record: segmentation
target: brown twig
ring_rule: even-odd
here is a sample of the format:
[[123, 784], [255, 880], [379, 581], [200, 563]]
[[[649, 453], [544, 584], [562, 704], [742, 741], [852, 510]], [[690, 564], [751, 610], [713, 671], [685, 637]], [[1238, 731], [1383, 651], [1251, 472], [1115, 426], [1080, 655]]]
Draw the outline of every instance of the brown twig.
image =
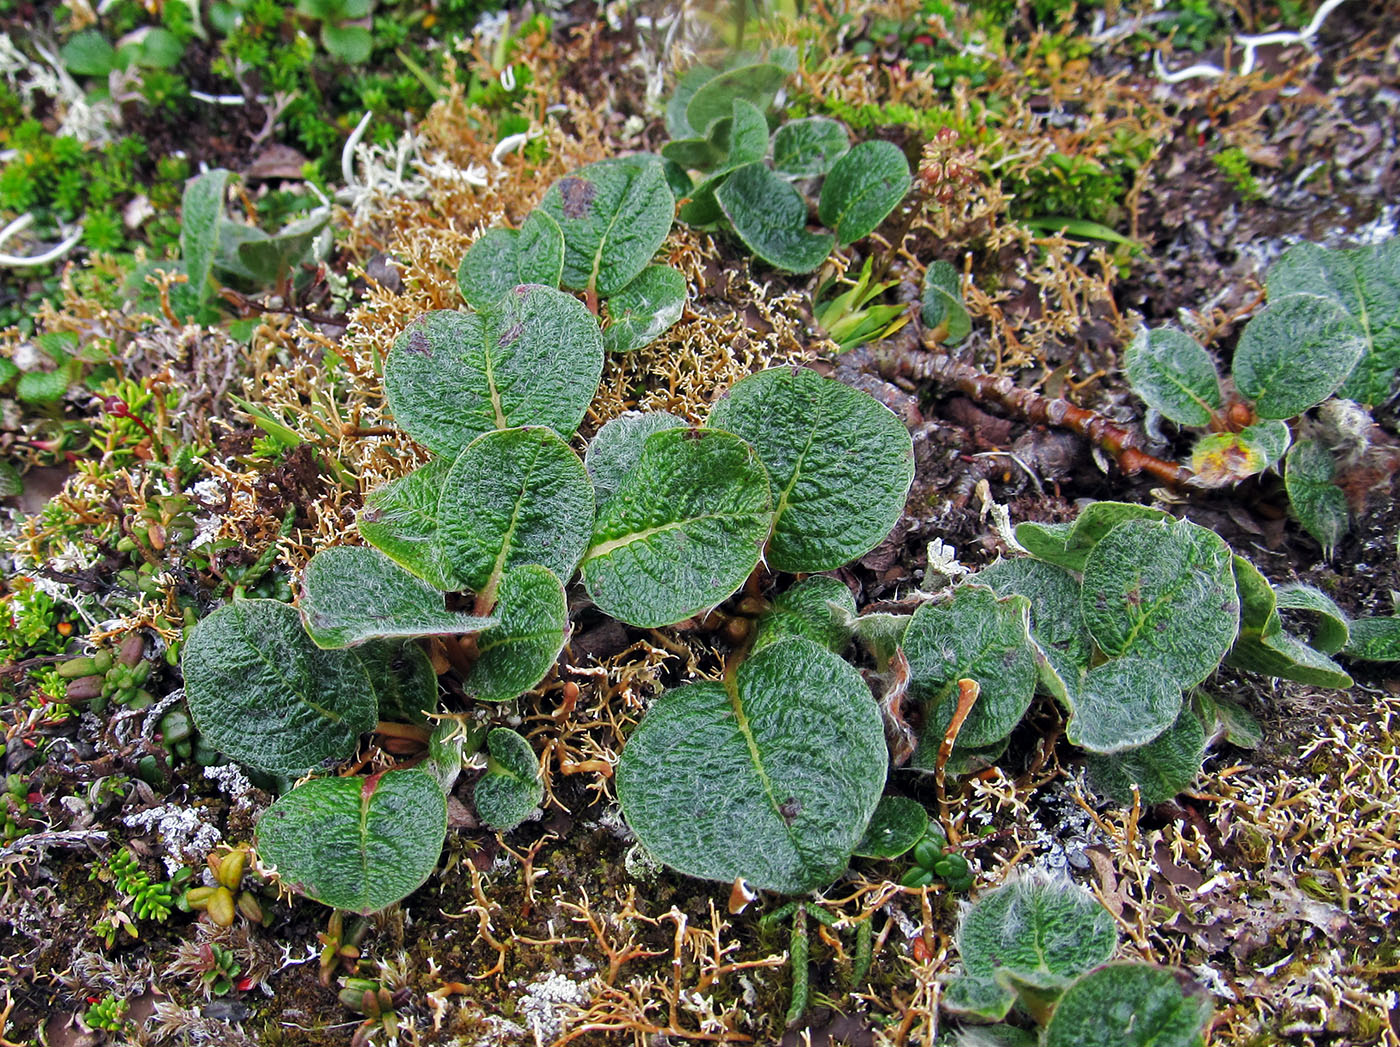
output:
[[935, 766], [935, 785], [940, 814], [949, 842], [955, 844], [959, 842], [955, 828], [949, 815], [949, 805], [945, 788], [945, 778], [946, 766], [963, 725], [980, 694], [980, 685], [974, 679], [961, 679], [957, 681], [958, 699], [950, 722], [937, 754]]
[[1081, 434], [1112, 456], [1127, 475], [1144, 473], [1174, 488], [1194, 487], [1194, 473], [1187, 467], [1157, 457], [1141, 449], [1141, 436], [1116, 424], [1102, 415], [1059, 398], [1050, 398], [1017, 386], [1010, 377], [984, 373], [946, 353], [915, 351], [905, 343], [886, 343], [876, 357], [879, 369], [885, 377], [929, 381], [957, 390], [978, 401], [995, 403], [1033, 423], [1063, 428]]

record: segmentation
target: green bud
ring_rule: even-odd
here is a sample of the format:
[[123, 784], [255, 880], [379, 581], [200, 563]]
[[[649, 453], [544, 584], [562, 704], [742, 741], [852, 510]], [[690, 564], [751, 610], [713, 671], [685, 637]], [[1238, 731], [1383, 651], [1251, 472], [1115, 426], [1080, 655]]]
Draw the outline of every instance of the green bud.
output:
[[89, 676], [99, 672], [94, 658], [86, 656], [80, 656], [58, 664], [57, 673], [62, 679], [73, 679]]
[[934, 872], [919, 866], [915, 866], [904, 875], [900, 882], [903, 887], [918, 888], [931, 885], [934, 880]]

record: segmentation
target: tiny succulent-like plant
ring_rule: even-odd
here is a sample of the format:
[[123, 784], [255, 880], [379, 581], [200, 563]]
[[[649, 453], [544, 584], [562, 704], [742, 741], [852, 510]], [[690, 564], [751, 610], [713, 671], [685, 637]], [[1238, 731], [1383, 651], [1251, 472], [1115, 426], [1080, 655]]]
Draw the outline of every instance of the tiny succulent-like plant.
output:
[[1268, 306], [1245, 325], [1232, 361], [1232, 393], [1225, 392], [1211, 355], [1189, 335], [1169, 327], [1140, 333], [1127, 352], [1124, 368], [1133, 387], [1152, 409], [1181, 426], [1210, 430], [1196, 443], [1191, 462], [1198, 483], [1214, 486], [1237, 482], [1281, 462], [1293, 510], [1305, 528], [1329, 550], [1347, 529], [1345, 496], [1332, 482], [1334, 467], [1331, 454], [1315, 439], [1296, 440], [1287, 423], [1336, 394], [1372, 406], [1390, 397], [1400, 363], [1400, 238], [1376, 245], [1348, 250], [1329, 250], [1307, 242], [1288, 249], [1270, 269], [1267, 278]]
[[[789, 72], [777, 61], [759, 61], [722, 69], [694, 66], [682, 78], [666, 110], [667, 128], [673, 140], [661, 149], [682, 202], [678, 217], [689, 225], [730, 230], [755, 255], [772, 266], [799, 274], [815, 270], [838, 244], [844, 247], [872, 232], [904, 198], [912, 183], [908, 162], [898, 146], [878, 139], [851, 146], [846, 128], [837, 120], [815, 116], [783, 123], [770, 137], [768, 114]], [[808, 228], [808, 205], [798, 185], [821, 179], [816, 215], [831, 232], [813, 233]], [[692, 170], [702, 177], [693, 183]]]
[[1006, 1029], [1011, 1042], [1025, 1042], [1043, 1047], [1200, 1047], [1212, 1007], [1203, 993], [1185, 986], [1176, 972], [1142, 963], [1109, 963], [1118, 937], [1112, 917], [1088, 892], [1068, 882], [1023, 877], [983, 896], [964, 915], [956, 937], [963, 970], [948, 986], [942, 1004], [953, 1014], [981, 1021], [1002, 1021], [1015, 1007], [1031, 1017], [1041, 1029], [1038, 1038], [1007, 1026], [991, 1026], [995, 1030]]

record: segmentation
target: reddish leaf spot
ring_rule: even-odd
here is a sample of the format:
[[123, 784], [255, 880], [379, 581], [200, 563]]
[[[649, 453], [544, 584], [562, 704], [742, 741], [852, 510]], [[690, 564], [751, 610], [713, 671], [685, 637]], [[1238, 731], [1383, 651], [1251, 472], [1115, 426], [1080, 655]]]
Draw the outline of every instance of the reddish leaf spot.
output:
[[421, 328], [415, 328], [410, 330], [405, 347], [407, 351], [428, 357], [433, 355], [430, 341], [425, 331]]
[[589, 207], [596, 196], [596, 187], [587, 179], [576, 177], [566, 177], [560, 181], [559, 186], [562, 200], [563, 212], [566, 217], [575, 219], [584, 217], [588, 213]]

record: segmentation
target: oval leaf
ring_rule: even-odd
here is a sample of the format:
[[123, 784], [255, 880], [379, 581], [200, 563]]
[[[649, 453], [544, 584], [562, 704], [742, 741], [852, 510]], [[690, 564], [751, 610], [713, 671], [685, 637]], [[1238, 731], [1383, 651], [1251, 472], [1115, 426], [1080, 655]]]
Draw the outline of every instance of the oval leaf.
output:
[[1337, 544], [1349, 530], [1349, 511], [1344, 492], [1335, 484], [1335, 463], [1331, 453], [1316, 440], [1300, 440], [1289, 452], [1285, 461], [1284, 478], [1292, 512], [1307, 532], [1320, 542], [1326, 557], [1331, 558]]
[[370, 642], [352, 649], [351, 653], [358, 659], [375, 693], [379, 719], [425, 725], [429, 722], [426, 714], [436, 712], [438, 707], [438, 678], [431, 661], [423, 647], [411, 641], [385, 640]]
[[818, 210], [821, 222], [835, 231], [838, 243], [845, 246], [867, 235], [875, 229], [905, 197], [912, 183], [908, 162], [900, 149], [891, 142], [876, 140], [859, 143], [838, 160], [823, 183]]
[[807, 578], [797, 583], [774, 599], [772, 609], [760, 617], [752, 649], [756, 650], [789, 636], [802, 636], [839, 655], [848, 646], [853, 635], [857, 609], [849, 588], [836, 578], [820, 575]]
[[256, 824], [258, 854], [277, 868], [280, 881], [294, 890], [331, 907], [367, 915], [383, 909], [418, 889], [433, 871], [445, 840], [447, 813], [445, 794], [425, 771], [414, 769], [393, 771], [367, 778], [349, 777], [315, 779], [297, 787], [270, 807]]
[[1016, 525], [1016, 540], [1036, 558], [1076, 571], [1083, 571], [1090, 550], [1117, 525], [1127, 520], [1171, 520], [1170, 514], [1147, 506], [1110, 501], [1102, 501], [1089, 504], [1071, 524], [1045, 524], [1029, 522]]
[[971, 330], [971, 319], [962, 297], [961, 278], [955, 267], [947, 261], [939, 260], [931, 264], [926, 271], [922, 297], [921, 320], [925, 328], [940, 344], [955, 345], [967, 337]]
[[686, 122], [697, 132], [704, 135], [715, 121], [732, 115], [734, 101], [740, 98], [764, 114], [771, 107], [788, 74], [782, 67], [771, 63], [756, 63], [736, 67], [709, 78], [695, 90], [686, 107]]
[[709, 67], [696, 65], [690, 68], [680, 77], [674, 93], [667, 103], [665, 118], [668, 136], [672, 139], [682, 139], [695, 137], [703, 133], [704, 127], [697, 129], [691, 126], [686, 117], [686, 111], [695, 94], [705, 83], [719, 75], [719, 71]]
[[444, 565], [476, 592], [488, 593], [508, 568], [524, 564], [540, 564], [562, 578], [570, 578], [588, 542], [596, 501], [581, 460], [553, 430], [540, 426], [487, 432], [465, 449], [449, 469], [438, 507], [440, 556]]
[[1142, 804], [1148, 806], [1169, 801], [1191, 786], [1199, 774], [1204, 756], [1205, 738], [1203, 724], [1184, 702], [1175, 723], [1147, 745], [1112, 755], [1090, 755], [1085, 762], [1089, 779], [1095, 790], [1126, 806], [1133, 804], [1133, 786], [1137, 785]]
[[1073, 715], [1066, 729], [1066, 736], [1073, 743], [1095, 753], [1113, 753], [1142, 746], [1158, 736], [1174, 723], [1182, 707], [1183, 691], [1163, 668], [1151, 659], [1131, 657], [1111, 659], [1091, 669], [1068, 689], [1068, 701]]
[[849, 137], [845, 127], [838, 121], [825, 117], [815, 116], [786, 122], [780, 127], [773, 138], [773, 161], [775, 169], [782, 175], [792, 178], [818, 177], [827, 173], [835, 162], [849, 150]]
[[539, 762], [528, 741], [516, 732], [507, 728], [495, 728], [486, 737], [486, 748], [488, 761], [486, 774], [474, 785], [473, 803], [482, 822], [495, 831], [508, 831], [524, 821], [543, 799], [543, 784], [539, 774]]
[[859, 672], [841, 659], [805, 640], [794, 637], [750, 656], [726, 683], [695, 683], [663, 693], [627, 742], [617, 768], [617, 794], [628, 822], [649, 853], [686, 875], [726, 882], [742, 877], [755, 887], [793, 895], [825, 886], [841, 874], [876, 807], [885, 780], [887, 759], [880, 714]]
[[1044, 1047], [1202, 1047], [1203, 1033], [1212, 1013], [1209, 1001], [1202, 994], [1184, 992], [1176, 972], [1144, 964], [1120, 963], [1107, 965], [1076, 980], [1062, 995], [1045, 1029]]
[[308, 635], [321, 648], [345, 648], [375, 639], [479, 632], [493, 624], [494, 620], [445, 610], [443, 593], [401, 568], [378, 551], [364, 547], [340, 546], [320, 550], [308, 563], [303, 574], [300, 610]]
[[567, 607], [563, 586], [557, 577], [545, 567], [529, 565], [509, 570], [498, 585], [495, 612], [498, 622], [477, 637], [478, 656], [461, 684], [467, 697], [482, 701], [508, 701], [537, 686], [550, 671], [562, 650], [568, 631]]
[[1344, 652], [1349, 657], [1364, 661], [1379, 662], [1389, 662], [1400, 661], [1400, 618], [1392, 617], [1361, 618], [1351, 622], [1348, 644]]
[[865, 554], [887, 536], [901, 515], [914, 476], [912, 438], [896, 415], [869, 395], [803, 367], [769, 369], [741, 380], [712, 409], [706, 426], [737, 434], [755, 447], [769, 474], [774, 492], [774, 526], [766, 557], [773, 568], [793, 572], [814, 572], [835, 569]]
[[435, 458], [405, 476], [377, 488], [367, 495], [357, 518], [357, 527], [362, 537], [392, 560], [437, 588], [446, 591], [457, 591], [466, 584], [446, 569], [439, 556], [437, 513], [442, 487], [452, 463], [449, 459]]
[[1240, 392], [1253, 401], [1258, 416], [1269, 419], [1290, 419], [1327, 398], [1341, 385], [1366, 350], [1365, 336], [1352, 318], [1333, 301], [1313, 294], [1292, 294], [1273, 301], [1247, 324], [1242, 333], [1233, 359], [1233, 375]]
[[1045, 660], [1039, 667], [1041, 682], [1054, 697], [1068, 705], [1068, 688], [1075, 685], [1087, 670], [1093, 653], [1092, 641], [1083, 623], [1080, 607], [1080, 582], [1064, 568], [1029, 557], [998, 560], [974, 576], [973, 582], [990, 586], [998, 596], [1017, 594], [1028, 597], [1031, 639]]
[[768, 478], [752, 447], [734, 435], [711, 430], [674, 429], [650, 435], [635, 467], [624, 478], [616, 493], [599, 508], [591, 543], [581, 567], [586, 589], [601, 610], [629, 624], [650, 627], [672, 624], [719, 603], [735, 591], [757, 564], [772, 519]]
[[[739, 168], [728, 175], [714, 191], [714, 197], [738, 236], [753, 253], [768, 264], [795, 273], [812, 272], [825, 260], [835, 241], [830, 235], [810, 233], [807, 229], [807, 205], [796, 189], [773, 173], [764, 163], [756, 162]], [[700, 214], [702, 186], [689, 206], [693, 217], [684, 220], [702, 223], [706, 215]]]
[[590, 290], [603, 298], [618, 293], [642, 272], [663, 242], [674, 218], [675, 204], [659, 157], [645, 153], [588, 164], [551, 185], [539, 207], [555, 220], [563, 232], [565, 248], [562, 285], [577, 290]]
[[980, 694], [957, 736], [958, 745], [963, 748], [992, 745], [1008, 735], [1028, 709], [1036, 682], [1036, 664], [1028, 626], [1029, 601], [1023, 596], [996, 597], [992, 590], [979, 585], [963, 585], [954, 590], [953, 599], [943, 604], [924, 603], [915, 610], [901, 643], [910, 667], [909, 694], [925, 704], [927, 711], [919, 745], [909, 766], [931, 771], [955, 707], [959, 680], [970, 677], [980, 685]]
[[460, 264], [457, 276], [459, 288], [466, 303], [478, 310], [491, 308], [519, 284], [533, 284], [557, 288], [562, 277], [564, 258], [564, 238], [559, 225], [548, 213], [537, 209], [529, 214], [519, 230], [489, 229], [471, 245]]
[[1068, 882], [1035, 877], [1015, 880], [982, 896], [964, 916], [956, 934], [965, 975], [992, 979], [1001, 970], [1013, 971], [1025, 976], [1048, 975], [1072, 978], [1109, 960], [1117, 944], [1117, 927], [1111, 914], [1086, 890]]
[[922, 838], [929, 823], [927, 812], [921, 804], [907, 797], [888, 795], [881, 798], [863, 836], [852, 852], [857, 856], [878, 859], [894, 859], [905, 853]]
[[629, 284], [605, 303], [609, 323], [602, 334], [605, 349], [610, 352], [627, 352], [644, 347], [654, 341], [680, 319], [685, 307], [687, 287], [684, 275], [668, 265], [650, 265]]
[[244, 600], [225, 606], [198, 623], [183, 647], [182, 667], [189, 710], [206, 742], [239, 762], [276, 774], [301, 776], [328, 761], [346, 758], [354, 751], [359, 735], [373, 729], [378, 720], [376, 697], [360, 663], [350, 652], [321, 650], [310, 640], [294, 607], [272, 600]]
[[1209, 425], [1214, 411], [1221, 407], [1219, 377], [1210, 355], [1194, 338], [1179, 330], [1164, 328], [1151, 331], [1140, 330], [1126, 352], [1124, 367], [1134, 391], [1151, 407], [1169, 419], [1181, 425], [1203, 427]]
[[1217, 667], [1239, 632], [1240, 608], [1229, 547], [1217, 535], [1188, 521], [1155, 521], [1127, 520], [1111, 530], [1092, 549], [1085, 564], [1081, 607], [1085, 624], [1103, 652], [1112, 658], [1131, 654], [1159, 663], [1181, 689], [1198, 684]]
[[594, 436], [585, 453], [584, 464], [594, 487], [596, 499], [600, 504], [612, 495], [639, 459], [647, 439], [652, 433], [667, 429], [688, 427], [685, 420], [666, 412], [628, 412], [605, 423]]
[[582, 419], [601, 378], [603, 350], [596, 320], [579, 301], [567, 293], [536, 285], [521, 285], [491, 308], [477, 313], [434, 311], [416, 319], [396, 340], [385, 367], [385, 389], [396, 422], [421, 444], [451, 459], [476, 437], [488, 431], [526, 425], [546, 425], [565, 435], [571, 434]]

